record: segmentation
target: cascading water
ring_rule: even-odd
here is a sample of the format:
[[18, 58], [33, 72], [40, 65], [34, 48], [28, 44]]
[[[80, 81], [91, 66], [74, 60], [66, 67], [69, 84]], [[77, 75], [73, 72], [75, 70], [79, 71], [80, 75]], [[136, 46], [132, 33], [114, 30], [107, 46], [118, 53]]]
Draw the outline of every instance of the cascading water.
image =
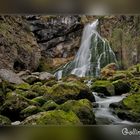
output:
[[62, 76], [66, 76], [67, 75], [72, 74], [76, 75], [80, 77], [91, 76], [98, 76], [100, 73], [100, 69], [107, 65], [108, 64], [114, 62], [112, 63], [117, 63], [117, 61], [115, 55], [110, 46], [108, 41], [100, 36], [98, 32], [97, 31], [97, 26], [99, 22], [98, 20], [97, 20], [92, 23], [87, 24], [84, 29], [82, 39], [80, 48], [74, 60], [71, 62], [67, 64], [57, 72], [56, 73], [56, 77], [57, 75], [58, 79], [61, 79]]

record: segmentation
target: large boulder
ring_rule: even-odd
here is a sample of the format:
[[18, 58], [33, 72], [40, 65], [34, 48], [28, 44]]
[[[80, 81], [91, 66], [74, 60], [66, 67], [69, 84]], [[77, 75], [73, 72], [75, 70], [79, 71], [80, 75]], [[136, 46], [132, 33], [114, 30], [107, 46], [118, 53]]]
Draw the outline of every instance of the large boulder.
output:
[[20, 84], [25, 82], [22, 80], [21, 79], [17, 74], [10, 70], [4, 69], [0, 69], [0, 78], [5, 81], [9, 81], [7, 82], [14, 84]]
[[102, 80], [98, 80], [96, 81], [92, 84], [91, 88], [93, 92], [102, 93], [107, 96], [110, 96], [115, 95], [115, 90], [114, 86], [110, 81]]
[[42, 107], [43, 110], [47, 111], [56, 109], [58, 107], [58, 103], [57, 105], [54, 101], [50, 100], [46, 102]]
[[86, 99], [82, 99], [77, 101], [75, 100], [70, 100], [59, 106], [58, 105], [58, 109], [59, 109], [69, 112], [69, 111], [73, 111], [79, 118], [82, 123], [88, 125], [94, 124], [96, 123], [95, 118], [95, 116], [93, 112], [93, 106], [91, 102], [88, 100]]
[[118, 103], [114, 103], [110, 105], [110, 106], [115, 114], [117, 114], [119, 118], [123, 119], [124, 120], [128, 120], [136, 122], [140, 122], [140, 106], [139, 108], [140, 104], [140, 93], [135, 93], [137, 94], [132, 94], [127, 97], [120, 102]]
[[26, 125], [80, 125], [82, 124], [77, 116], [72, 112], [65, 112], [61, 110], [53, 110], [55, 111], [50, 111], [38, 113], [39, 114], [33, 115], [31, 116], [26, 118], [21, 124]]
[[92, 102], [96, 101], [95, 100], [94, 96], [93, 95], [88, 86], [86, 86], [86, 85], [79, 82], [61, 82], [57, 84], [56, 84], [51, 87], [48, 87], [48, 92], [45, 92], [47, 93], [43, 95], [47, 98], [46, 99], [50, 100], [54, 100], [56, 103], [60, 104], [66, 102], [67, 100], [71, 100], [76, 99], [74, 100], [81, 99], [87, 99], [91, 101]]
[[7, 93], [6, 99], [2, 106], [0, 108], [0, 113], [5, 116], [6, 116], [12, 120], [13, 121], [19, 120], [20, 118], [20, 111], [24, 109], [30, 105], [36, 104], [36, 103], [31, 101], [20, 95], [15, 93], [16, 92], [9, 92], [11, 93]]
[[20, 117], [23, 119], [24, 119], [30, 116], [38, 113], [43, 111], [40, 107], [32, 105], [29, 106], [21, 111], [20, 113]]
[[128, 81], [122, 80], [116, 80], [118, 81], [114, 81], [112, 84], [114, 85], [115, 89], [115, 93], [116, 95], [120, 95], [124, 93], [128, 93], [131, 89], [131, 85]]

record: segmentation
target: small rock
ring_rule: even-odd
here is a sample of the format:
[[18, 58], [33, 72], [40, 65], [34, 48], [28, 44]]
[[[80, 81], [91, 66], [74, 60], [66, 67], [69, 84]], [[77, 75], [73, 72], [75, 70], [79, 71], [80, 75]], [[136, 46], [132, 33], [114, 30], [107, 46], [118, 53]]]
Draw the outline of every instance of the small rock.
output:
[[21, 84], [25, 82], [17, 75], [17, 74], [10, 70], [4, 69], [0, 69], [0, 78], [4, 80], [10, 82], [8, 83], [17, 84]]
[[17, 126], [15, 125], [20, 125], [21, 122], [19, 121], [14, 121], [16, 122], [12, 122], [11, 125]]
[[55, 77], [55, 76], [47, 72], [41, 72], [39, 78], [40, 80], [46, 82], [51, 79], [54, 79]]
[[30, 84], [32, 84], [39, 81], [39, 77], [34, 75], [27, 75], [29, 76], [25, 76], [21, 79], [24, 79], [22, 80]]

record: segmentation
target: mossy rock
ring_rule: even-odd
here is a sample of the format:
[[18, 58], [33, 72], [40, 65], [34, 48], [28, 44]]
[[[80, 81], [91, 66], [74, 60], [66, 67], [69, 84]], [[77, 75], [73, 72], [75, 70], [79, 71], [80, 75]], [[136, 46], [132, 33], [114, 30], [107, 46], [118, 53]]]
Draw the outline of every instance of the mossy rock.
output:
[[35, 75], [27, 75], [29, 76], [24, 76], [22, 79], [26, 82], [30, 84], [33, 84], [37, 82], [40, 82], [39, 77]]
[[24, 125], [80, 125], [82, 124], [79, 119], [76, 115], [75, 113], [71, 112], [65, 112], [61, 110], [54, 110], [52, 111], [42, 112], [35, 115], [33, 115], [25, 119], [22, 123]]
[[58, 107], [58, 103], [57, 105], [54, 101], [50, 100], [46, 102], [42, 107], [43, 110], [47, 111], [56, 109]]
[[51, 87], [56, 84], [59, 83], [55, 80], [51, 80], [47, 82], [43, 85]]
[[129, 80], [129, 81], [131, 85], [131, 93], [140, 93], [140, 79], [134, 78], [132, 79]]
[[67, 82], [69, 82], [74, 81], [72, 82], [76, 81], [80, 81], [81, 78], [76, 76], [76, 75], [71, 74], [71, 75], [63, 77], [62, 80], [62, 81]]
[[13, 92], [10, 93], [7, 93], [5, 102], [4, 103], [0, 108], [0, 113], [5, 116], [6, 116], [12, 120], [12, 121], [16, 121], [16, 120], [20, 119], [20, 115], [19, 117], [20, 111], [24, 109], [30, 105], [38, 104], [34, 102], [33, 102], [22, 96]]
[[136, 64], [138, 65], [135, 65], [129, 68], [128, 71], [135, 75], [135, 76], [139, 75], [140, 77], [140, 64]]
[[119, 118], [124, 119], [122, 120], [127, 120], [135, 122], [140, 122], [140, 93], [136, 93], [138, 94], [132, 94], [127, 97], [120, 102], [116, 104], [112, 104], [111, 107], [115, 110], [113, 110], [115, 114], [117, 114]]
[[124, 104], [126, 108], [130, 109], [131, 111], [135, 113], [139, 113], [140, 115], [140, 93], [138, 94], [133, 94], [129, 96], [123, 100], [123, 104]]
[[0, 126], [9, 125], [11, 125], [11, 120], [5, 116], [0, 115]]
[[115, 95], [120, 95], [126, 93], [128, 93], [131, 89], [131, 85], [128, 81], [122, 80], [118, 80], [111, 83], [114, 85], [115, 89]]
[[91, 102], [88, 100], [86, 99], [82, 99], [77, 101], [75, 100], [70, 100], [59, 106], [57, 109], [63, 110], [68, 112], [69, 111], [73, 111], [79, 118], [82, 123], [88, 125], [94, 124], [96, 123], [95, 118], [95, 116], [93, 112], [93, 106]]
[[93, 102], [95, 101], [95, 99], [93, 95], [88, 86], [79, 82], [61, 82], [57, 84], [49, 88], [48, 87], [48, 92], [45, 92], [47, 93], [43, 95], [49, 100], [52, 100], [59, 104], [66, 102], [67, 100], [71, 100], [76, 99], [74, 100], [80, 99], [84, 99], [84, 98], [88, 99]]
[[32, 99], [37, 97], [41, 95], [40, 94], [36, 92], [34, 92], [30, 90], [26, 91], [18, 89], [17, 88], [14, 92], [20, 95], [21, 95], [26, 98], [31, 99]]
[[115, 89], [113, 85], [110, 81], [102, 80], [97, 80], [99, 81], [95, 81], [91, 87], [92, 91], [99, 93], [103, 93], [104, 95], [109, 96], [115, 95]]
[[114, 74], [113, 77], [108, 78], [108, 80], [113, 81], [119, 80], [122, 79], [126, 79], [127, 76], [125, 75], [127, 74], [121, 73], [117, 74]]
[[44, 86], [42, 86], [35, 84], [33, 86], [32, 84], [31, 91], [32, 91], [37, 93], [41, 96], [48, 92], [48, 91], [47, 87], [43, 85]]
[[20, 84], [15, 87], [16, 89], [27, 90], [28, 90], [32, 87], [27, 83], [22, 83], [24, 84]]
[[35, 102], [36, 102], [41, 106], [48, 101], [42, 96], [38, 96], [40, 97], [37, 97], [31, 100]]
[[40, 107], [32, 105], [29, 106], [20, 112], [20, 118], [24, 119], [30, 116], [38, 113], [43, 111]]

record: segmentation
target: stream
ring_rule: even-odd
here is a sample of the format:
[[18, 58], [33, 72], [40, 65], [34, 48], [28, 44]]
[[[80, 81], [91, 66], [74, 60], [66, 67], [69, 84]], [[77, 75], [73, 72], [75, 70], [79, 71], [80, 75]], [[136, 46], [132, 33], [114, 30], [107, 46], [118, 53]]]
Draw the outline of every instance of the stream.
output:
[[109, 107], [110, 104], [113, 103], [121, 101], [124, 97], [125, 98], [126, 95], [125, 94], [120, 96], [104, 97], [100, 97], [99, 98], [98, 93], [93, 92], [93, 94], [94, 94], [97, 105], [96, 109], [95, 107], [94, 110], [96, 119], [97, 125], [102, 125], [106, 124], [104, 125], [112, 124], [116, 125], [120, 124], [124, 124], [125, 126], [125, 124], [129, 125], [134, 124], [134, 123], [124, 120], [119, 119], [116, 115], [112, 113], [111, 109]]

